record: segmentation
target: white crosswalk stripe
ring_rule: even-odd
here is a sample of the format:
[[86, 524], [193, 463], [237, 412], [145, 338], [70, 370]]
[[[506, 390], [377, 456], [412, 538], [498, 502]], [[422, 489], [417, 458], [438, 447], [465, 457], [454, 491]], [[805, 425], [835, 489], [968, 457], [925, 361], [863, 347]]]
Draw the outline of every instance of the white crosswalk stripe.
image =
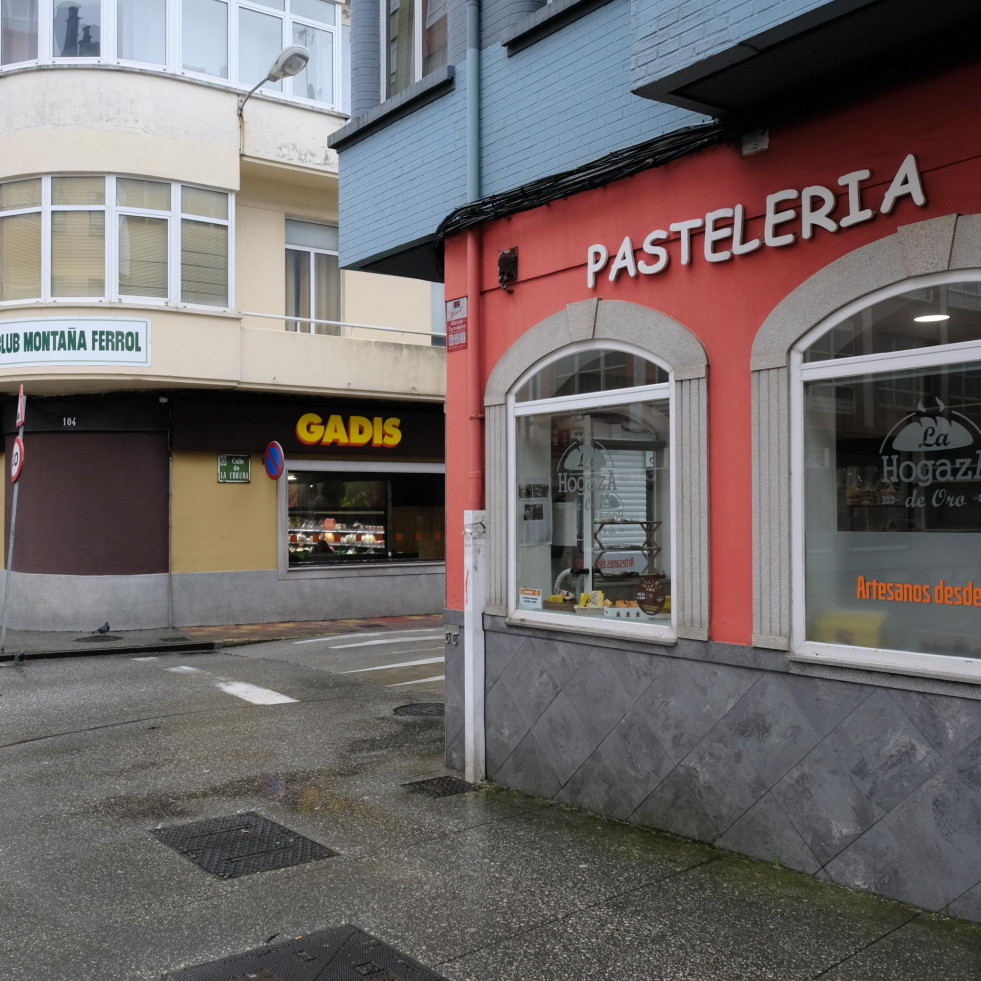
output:
[[435, 676], [387, 685], [388, 688], [400, 687], [417, 684], [437, 682], [438, 681], [445, 681], [445, 675], [438, 675], [440, 676]]
[[296, 702], [294, 698], [272, 690], [242, 682], [218, 682], [217, 687], [221, 690], [251, 703], [267, 705], [274, 704]]
[[[211, 673], [202, 669], [188, 665], [179, 665], [165, 668], [168, 672], [187, 675], [194, 674], [210, 680], [219, 690], [254, 704], [267, 705], [296, 702], [298, 700], [279, 692], [244, 682], [218, 678], [211, 681]], [[133, 660], [142, 662], [157, 660], [157, 658], [139, 657], [134, 657]]]
[[[384, 645], [389, 644], [394, 640], [409, 642], [442, 639], [445, 634], [441, 631], [436, 632], [428, 631], [417, 631], [413, 632], [388, 634], [382, 637], [348, 643], [331, 643], [331, 649], [338, 649]], [[345, 639], [352, 636], [364, 636], [347, 634], [305, 639], [293, 642], [298, 645], [331, 642]]]

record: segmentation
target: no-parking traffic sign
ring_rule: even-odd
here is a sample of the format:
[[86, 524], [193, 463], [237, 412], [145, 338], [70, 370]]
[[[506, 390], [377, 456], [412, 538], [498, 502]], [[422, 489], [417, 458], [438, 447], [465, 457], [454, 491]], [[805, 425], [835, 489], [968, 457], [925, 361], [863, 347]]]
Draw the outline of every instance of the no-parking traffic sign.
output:
[[14, 438], [10, 466], [11, 482], [16, 483], [20, 476], [23, 468], [24, 460], [24, 444], [22, 439], [19, 435]]
[[285, 456], [282, 446], [276, 441], [271, 441], [266, 448], [264, 456], [264, 465], [267, 475], [274, 480], [278, 480], [283, 474], [285, 467]]

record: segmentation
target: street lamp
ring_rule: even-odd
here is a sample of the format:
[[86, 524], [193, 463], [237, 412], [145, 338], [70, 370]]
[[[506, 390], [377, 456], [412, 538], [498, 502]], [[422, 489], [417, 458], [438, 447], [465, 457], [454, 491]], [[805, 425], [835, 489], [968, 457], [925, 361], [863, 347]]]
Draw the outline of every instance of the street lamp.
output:
[[261, 85], [271, 81], [278, 81], [284, 78], [295, 76], [305, 68], [310, 58], [310, 52], [306, 47], [299, 45], [292, 45], [286, 47], [279, 53], [266, 76], [260, 81], [244, 96], [239, 98], [238, 105], [238, 116], [242, 116], [245, 104]]

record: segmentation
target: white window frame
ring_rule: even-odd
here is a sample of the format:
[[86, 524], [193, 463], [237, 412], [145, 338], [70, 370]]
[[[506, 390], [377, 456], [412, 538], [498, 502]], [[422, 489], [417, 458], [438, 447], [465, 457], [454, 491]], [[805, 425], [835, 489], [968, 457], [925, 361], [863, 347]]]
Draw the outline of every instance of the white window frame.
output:
[[[647, 351], [629, 345], [604, 340], [600, 342], [582, 342], [565, 347], [539, 362], [521, 375], [507, 396], [507, 598], [507, 621], [519, 624], [546, 626], [583, 633], [623, 636], [666, 643], [676, 640], [676, 619], [678, 603], [672, 595], [670, 623], [631, 623], [606, 617], [593, 619], [558, 612], [521, 610], [517, 602], [517, 420], [526, 416], [651, 401], [667, 402], [670, 420], [669, 474], [669, 500], [668, 513], [672, 522], [669, 554], [673, 593], [678, 587], [676, 552], [678, 535], [676, 520], [677, 451], [679, 435], [674, 393], [675, 387], [673, 373], [670, 367]], [[574, 354], [613, 350], [622, 352], [658, 366], [668, 374], [668, 381], [655, 384], [560, 397], [518, 402], [515, 395], [534, 376], [555, 362]]]
[[238, 90], [246, 91], [254, 86], [260, 78], [238, 78], [239, 28], [239, 9], [250, 9], [262, 14], [279, 18], [282, 24], [281, 47], [293, 44], [293, 28], [295, 24], [322, 30], [332, 37], [332, 97], [330, 102], [318, 102], [293, 91], [293, 78], [283, 79], [283, 90], [263, 89], [264, 94], [294, 102], [346, 111], [343, 102], [342, 4], [334, 0], [335, 16], [332, 24], [316, 21], [290, 11], [291, 0], [285, 0], [285, 10], [278, 10], [250, 0], [222, 0], [228, 8], [228, 78], [185, 70], [182, 66], [181, 38], [182, 16], [182, 0], [166, 0], [165, 24], [166, 28], [165, 65], [122, 59], [117, 54], [117, 0], [100, 0], [100, 56], [88, 58], [55, 57], [53, 50], [53, 24], [55, 0], [38, 0], [38, 58], [0, 66], [0, 74], [35, 65], [81, 66], [104, 65], [117, 65], [211, 81], [219, 80]]
[[[302, 326], [296, 331], [300, 333], [315, 333], [315, 325], [312, 321], [317, 319], [314, 315], [316, 308], [317, 295], [314, 256], [319, 254], [326, 255], [339, 259], [339, 251], [315, 246], [293, 244], [287, 239], [285, 246], [286, 253], [292, 251], [305, 253], [308, 257], [309, 275], [309, 288], [308, 303], [311, 315], [304, 325], [304, 318], [286, 315], [287, 322], [293, 321]], [[341, 271], [338, 264], [338, 277], [336, 303], [337, 321], [332, 321], [340, 326], [343, 307], [342, 282]], [[337, 225], [323, 222], [315, 222], [308, 219], [294, 219], [309, 224], [320, 224], [337, 230]]]
[[813, 362], [803, 361], [807, 348], [824, 334], [849, 318], [881, 301], [921, 288], [965, 281], [981, 281], [981, 270], [957, 270], [918, 277], [895, 284], [851, 302], [807, 332], [793, 347], [790, 360], [791, 442], [791, 660], [961, 681], [981, 681], [981, 659], [824, 643], [806, 640], [805, 577], [805, 552], [804, 383], [817, 380], [844, 379], [883, 372], [956, 365], [981, 361], [981, 341], [953, 344], [871, 355]]
[[446, 468], [443, 463], [425, 463], [348, 460], [325, 461], [291, 457], [286, 459], [284, 467], [284, 478], [277, 481], [277, 501], [278, 509], [277, 530], [279, 579], [330, 578], [366, 575], [405, 575], [414, 572], [430, 572], [435, 567], [445, 567], [445, 559], [415, 559], [400, 561], [387, 559], [376, 562], [366, 561], [300, 568], [290, 566], [288, 545], [289, 517], [288, 474], [292, 471], [335, 473], [339, 472], [369, 475], [429, 474], [445, 476]]
[[[80, 174], [38, 175], [13, 175], [2, 183], [38, 179], [42, 182], [41, 206], [0, 212], [3, 217], [40, 212], [42, 217], [41, 248], [41, 293], [39, 297], [0, 301], [0, 309], [22, 306], [33, 301], [55, 305], [116, 302], [126, 304], [155, 305], [213, 312], [226, 312], [232, 309], [234, 293], [234, 194], [225, 190], [137, 175], [104, 175]], [[102, 296], [54, 297], [51, 292], [51, 250], [52, 242], [51, 219], [54, 211], [99, 211], [104, 214], [105, 228], [105, 290]], [[119, 255], [119, 218], [122, 214], [166, 219], [168, 223], [168, 280], [166, 297], [151, 297], [120, 293], [118, 281]], [[227, 227], [227, 260], [228, 295], [224, 306], [184, 302], [181, 298], [181, 256], [182, 224], [184, 220], [197, 221]], [[170, 186], [170, 211], [135, 208], [116, 204], [116, 182], [120, 178], [143, 180]], [[98, 177], [104, 180], [105, 196], [103, 205], [52, 205], [51, 183], [53, 177]], [[228, 203], [228, 219], [211, 218], [181, 212], [181, 187], [198, 187], [226, 195]]]

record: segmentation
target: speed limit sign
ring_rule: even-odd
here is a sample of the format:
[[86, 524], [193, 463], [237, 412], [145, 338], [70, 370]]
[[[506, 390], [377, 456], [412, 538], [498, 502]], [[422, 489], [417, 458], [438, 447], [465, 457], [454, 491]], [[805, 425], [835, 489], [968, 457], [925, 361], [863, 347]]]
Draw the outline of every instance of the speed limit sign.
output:
[[20, 436], [14, 438], [10, 464], [11, 482], [16, 483], [20, 476], [23, 468], [24, 460], [24, 443]]

